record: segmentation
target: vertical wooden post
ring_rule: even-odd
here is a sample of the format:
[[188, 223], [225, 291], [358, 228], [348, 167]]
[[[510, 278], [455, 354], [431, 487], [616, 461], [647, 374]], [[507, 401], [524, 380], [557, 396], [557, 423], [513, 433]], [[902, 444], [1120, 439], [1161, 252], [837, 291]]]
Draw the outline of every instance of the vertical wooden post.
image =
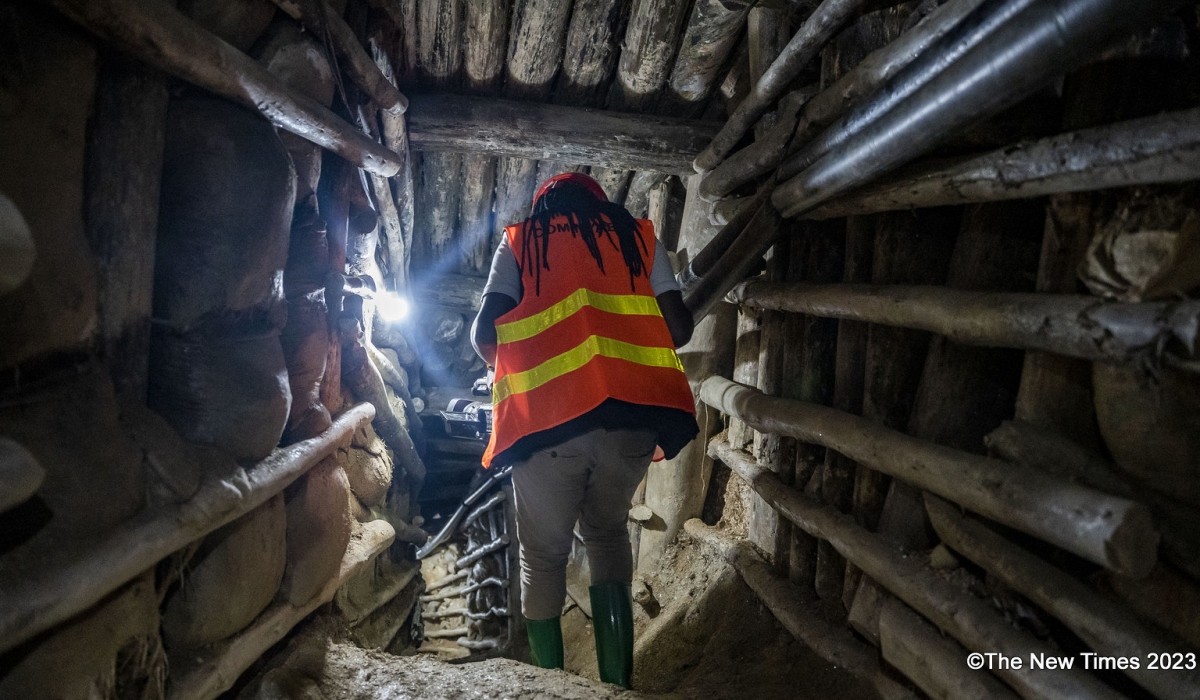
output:
[[[752, 307], [739, 307], [737, 314], [737, 325], [733, 372], [732, 377], [734, 381], [758, 387], [759, 377], [759, 363], [761, 340], [761, 313]], [[753, 433], [739, 418], [729, 418], [729, 443], [736, 449], [741, 449], [754, 440]], [[755, 531], [752, 525], [751, 532]]]
[[[755, 385], [765, 393], [776, 396], [783, 395], [786, 379], [786, 349], [789, 342], [795, 340], [785, 335], [793, 327], [786, 323], [788, 315], [782, 312], [768, 310], [758, 312], [759, 328], [758, 356], [756, 360], [757, 380], [743, 382]], [[749, 522], [749, 538], [767, 555], [767, 559], [778, 573], [787, 575], [792, 527], [757, 493], [751, 495], [751, 510]], [[795, 458], [795, 441], [778, 435], [758, 433], [749, 429], [738, 419], [745, 437], [754, 439], [753, 451], [759, 464], [776, 473], [786, 482], [791, 481], [791, 466]], [[791, 242], [787, 237], [782, 237], [772, 250], [768, 264], [766, 276], [770, 281], [785, 281], [789, 267]], [[734, 436], [733, 424], [735, 419], [731, 418], [730, 437]], [[743, 306], [741, 314], [754, 310]], [[734, 376], [736, 382], [738, 366]]]
[[101, 59], [86, 156], [84, 213], [88, 238], [97, 264], [101, 351], [121, 399], [142, 405], [146, 398], [151, 306], [160, 185], [168, 98], [165, 78], [157, 71], [118, 54], [105, 53]]
[[[865, 359], [869, 324], [841, 319], [838, 323], [837, 345], [835, 365], [834, 408], [861, 416], [864, 387]], [[869, 283], [872, 264], [872, 255], [876, 222], [873, 216], [854, 216], [847, 218], [845, 259], [843, 283]], [[853, 484], [858, 467], [857, 463], [834, 451], [827, 451], [827, 466], [831, 473], [849, 479], [851, 505], [853, 501]], [[842, 599], [845, 608], [849, 611], [861, 576], [861, 570], [851, 562], [847, 562], [843, 585]]]
[[[801, 374], [801, 400], [828, 405], [832, 403], [835, 385], [838, 320], [803, 316], [804, 359]], [[803, 280], [815, 283], [835, 283], [840, 282], [845, 264], [845, 225], [841, 220], [809, 225], [805, 235], [809, 243], [803, 270]], [[819, 495], [822, 500], [844, 510], [849, 510], [852, 489], [852, 476], [830, 470], [826, 449], [801, 442], [796, 463], [795, 483]], [[818, 596], [825, 600], [837, 600], [841, 597], [845, 560], [825, 541], [817, 540], [813, 584]], [[811, 547], [805, 540], [799, 540], [796, 547]]]

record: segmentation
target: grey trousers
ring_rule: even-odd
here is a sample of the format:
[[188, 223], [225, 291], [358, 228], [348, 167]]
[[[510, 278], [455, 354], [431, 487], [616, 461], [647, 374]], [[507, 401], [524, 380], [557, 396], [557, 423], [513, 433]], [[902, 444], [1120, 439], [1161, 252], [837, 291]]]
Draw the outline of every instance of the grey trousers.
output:
[[572, 545], [574, 524], [578, 521], [586, 549], [593, 584], [604, 582], [632, 582], [632, 555], [626, 522], [633, 494], [646, 472], [655, 450], [656, 432], [652, 430], [596, 430], [535, 453], [527, 460], [515, 464], [512, 474], [521, 565], [522, 611], [527, 619], [541, 620], [560, 616], [565, 601], [567, 564]]

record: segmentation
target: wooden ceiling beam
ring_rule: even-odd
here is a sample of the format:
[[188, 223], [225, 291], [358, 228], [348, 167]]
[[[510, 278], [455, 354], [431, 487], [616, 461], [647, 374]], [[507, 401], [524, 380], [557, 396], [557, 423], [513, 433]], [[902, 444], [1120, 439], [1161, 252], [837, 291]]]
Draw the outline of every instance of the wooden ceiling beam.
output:
[[460, 95], [411, 96], [408, 114], [411, 148], [425, 152], [442, 151], [489, 154], [531, 159], [555, 160], [567, 163], [672, 173], [689, 173], [692, 159], [706, 146], [718, 129], [718, 125], [660, 117]]

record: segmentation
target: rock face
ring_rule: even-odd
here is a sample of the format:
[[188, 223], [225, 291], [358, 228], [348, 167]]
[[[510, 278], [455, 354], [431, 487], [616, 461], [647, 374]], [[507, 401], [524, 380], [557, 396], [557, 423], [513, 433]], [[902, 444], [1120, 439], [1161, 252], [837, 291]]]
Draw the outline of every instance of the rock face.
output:
[[287, 490], [287, 566], [280, 595], [293, 605], [301, 605], [317, 594], [325, 583], [337, 573], [352, 532], [354, 519], [347, 506], [351, 493], [346, 475], [336, 458], [328, 458], [311, 470], [306, 476]]
[[243, 629], [271, 602], [280, 586], [286, 563], [285, 533], [286, 529], [284, 499], [281, 493], [245, 516], [210, 534], [190, 563], [182, 585], [167, 601], [162, 626], [164, 637], [172, 648], [191, 648], [223, 639]]

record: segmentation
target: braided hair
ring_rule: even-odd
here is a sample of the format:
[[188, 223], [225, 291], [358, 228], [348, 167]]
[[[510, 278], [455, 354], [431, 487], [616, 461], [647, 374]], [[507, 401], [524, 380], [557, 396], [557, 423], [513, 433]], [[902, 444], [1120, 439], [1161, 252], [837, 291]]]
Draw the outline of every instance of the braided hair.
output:
[[[583, 186], [572, 182], [563, 182], [545, 192], [535, 203], [532, 215], [524, 222], [521, 257], [517, 262], [522, 275], [532, 265], [536, 294], [540, 294], [540, 281], [542, 269], [549, 270], [548, 255], [549, 244], [553, 235], [567, 232], [582, 239], [601, 272], [606, 274], [601, 247], [603, 239], [620, 251], [628, 271], [632, 292], [636, 277], [648, 274], [644, 257], [649, 253], [639, 231], [637, 220], [623, 207], [618, 204], [600, 200]], [[559, 217], [567, 219], [567, 225], [553, 225], [552, 220]]]

